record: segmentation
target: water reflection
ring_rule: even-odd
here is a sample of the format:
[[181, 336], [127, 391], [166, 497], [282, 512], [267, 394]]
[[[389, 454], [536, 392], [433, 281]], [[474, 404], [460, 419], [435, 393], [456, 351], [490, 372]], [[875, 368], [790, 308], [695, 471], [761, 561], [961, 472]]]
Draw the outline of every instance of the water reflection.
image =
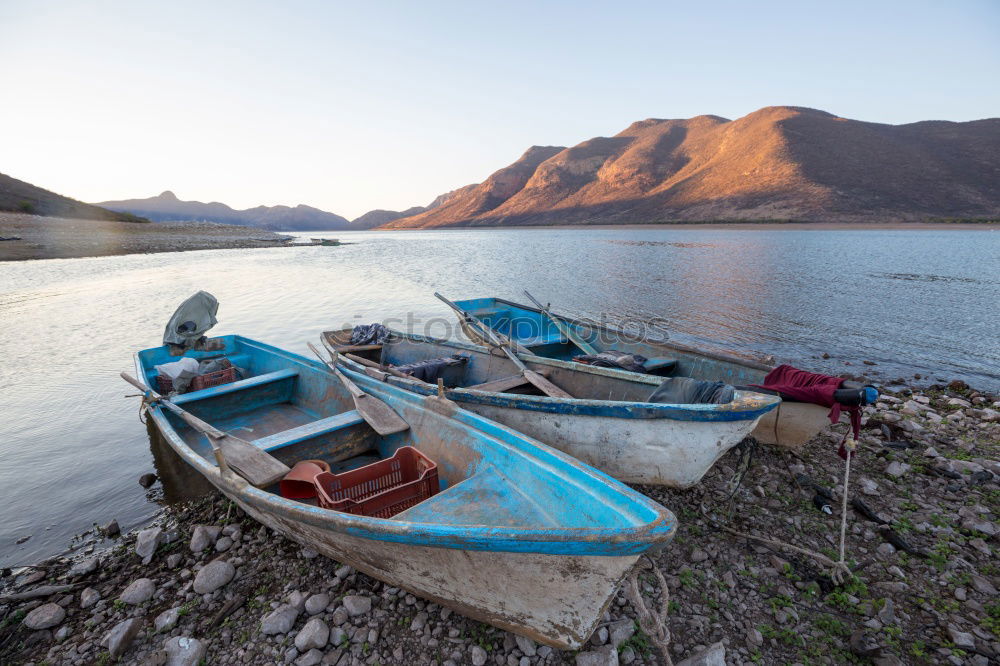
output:
[[153, 423], [152, 419], [147, 418], [146, 427], [154, 468], [162, 487], [162, 501], [166, 504], [172, 504], [200, 498], [215, 491], [214, 487], [198, 472], [174, 451]]

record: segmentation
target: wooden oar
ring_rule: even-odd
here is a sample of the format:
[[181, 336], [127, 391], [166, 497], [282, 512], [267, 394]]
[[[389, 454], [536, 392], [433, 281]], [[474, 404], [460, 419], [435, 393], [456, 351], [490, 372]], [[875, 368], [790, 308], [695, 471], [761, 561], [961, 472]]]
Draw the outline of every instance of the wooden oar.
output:
[[524, 290], [524, 294], [554, 323], [559, 331], [563, 335], [579, 348], [586, 354], [591, 355], [595, 355], [599, 352], [588, 343], [580, 338], [564, 321], [552, 314], [549, 306], [544, 306], [528, 292]]
[[335, 355], [332, 363], [325, 360], [320, 352], [312, 343], [308, 343], [309, 347], [328, 369], [336, 375], [352, 395], [357, 411], [362, 417], [378, 434], [383, 436], [406, 430], [409, 426], [390, 406], [380, 399], [368, 394], [361, 389], [337, 368]]
[[463, 310], [440, 294], [435, 292], [435, 296], [454, 310], [466, 324], [478, 331], [489, 344], [502, 350], [515, 364], [522, 375], [526, 380], [550, 397], [567, 398], [574, 397], [538, 373], [528, 369], [518, 356], [500, 341], [491, 329], [476, 318]]
[[221, 472], [225, 474], [232, 471], [244, 478], [256, 487], [265, 487], [275, 483], [291, 470], [288, 467], [265, 451], [251, 443], [219, 430], [185, 410], [141, 383], [129, 374], [122, 372], [120, 377], [145, 393], [151, 401], [156, 402], [176, 414], [195, 430], [206, 435], [211, 446]]

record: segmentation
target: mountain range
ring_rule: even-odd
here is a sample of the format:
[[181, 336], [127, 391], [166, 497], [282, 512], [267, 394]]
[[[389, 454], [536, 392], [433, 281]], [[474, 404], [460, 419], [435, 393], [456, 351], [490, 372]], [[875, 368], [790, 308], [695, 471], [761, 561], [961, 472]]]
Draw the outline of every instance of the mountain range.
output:
[[243, 210], [236, 210], [225, 204], [217, 202], [182, 201], [172, 191], [165, 191], [159, 195], [150, 198], [100, 202], [96, 205], [112, 210], [131, 213], [156, 221], [196, 220], [255, 227], [276, 231], [293, 230], [342, 230], [356, 228], [344, 217], [305, 205], [289, 206], [260, 206]]
[[846, 119], [823, 111], [799, 107], [766, 107], [734, 121], [710, 114], [682, 120], [656, 119], [639, 120], [612, 137], [596, 137], [572, 147], [534, 145], [512, 164], [497, 171], [483, 182], [456, 190], [438, 207], [386, 222], [381, 228], [392, 229], [456, 226], [487, 226], [777, 220], [820, 221], [914, 221], [941, 218], [1000, 218], [1000, 118], [963, 122], [927, 121], [897, 126]]

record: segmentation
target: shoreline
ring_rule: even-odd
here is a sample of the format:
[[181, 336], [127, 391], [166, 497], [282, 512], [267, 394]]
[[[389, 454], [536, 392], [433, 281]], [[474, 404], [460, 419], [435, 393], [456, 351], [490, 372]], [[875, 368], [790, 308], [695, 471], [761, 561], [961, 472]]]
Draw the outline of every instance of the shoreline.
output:
[[138, 223], [35, 216], [22, 214], [0, 212], [0, 237], [18, 239], [0, 241], [0, 262], [64, 258], [76, 258], [219, 249], [288, 247], [291, 237], [266, 230], [207, 222]]
[[[856, 563], [853, 580], [835, 586], [816, 562], [801, 554], [729, 534], [718, 526], [731, 515], [731, 527], [834, 557], [839, 532], [843, 463], [836, 452], [844, 424], [828, 427], [796, 453], [757, 445], [749, 471], [730, 502], [731, 481], [742, 462], [736, 448], [721, 459], [698, 486], [687, 491], [645, 486], [636, 488], [675, 512], [680, 524], [676, 539], [653, 557], [670, 590], [671, 654], [678, 660], [712, 646], [725, 651], [728, 663], [841, 663], [858, 658], [887, 666], [905, 663], [986, 664], [1000, 656], [1000, 568], [996, 564], [1000, 515], [1000, 401], [956, 382], [925, 389], [904, 388], [882, 395], [877, 405], [866, 408], [859, 455], [852, 461], [850, 494], [893, 525], [894, 542], [861, 509], [848, 509], [847, 558]], [[86, 665], [119, 658], [126, 663], [161, 664], [183, 646], [197, 655], [185, 663], [242, 664], [416, 664], [651, 664], [660, 663], [650, 640], [636, 624], [638, 612], [620, 591], [591, 641], [577, 653], [549, 649], [418, 598], [326, 558], [259, 525], [213, 490], [207, 497], [163, 508], [152, 523], [108, 543], [97, 527], [74, 539], [75, 556], [56, 556], [0, 578], [0, 662]], [[647, 571], [638, 574], [645, 605], [657, 608], [657, 579]], [[45, 585], [74, 587], [31, 599], [11, 600], [1, 595], [34, 591]], [[831, 516], [816, 507], [819, 486], [834, 495]], [[205, 581], [219, 571], [218, 588]]]
[[737, 222], [692, 222], [658, 223], [538, 225], [450, 226], [411, 228], [374, 228], [366, 231], [467, 231], [524, 230], [568, 230], [581, 229], [614, 230], [618, 229], [631, 230], [651, 229], [668, 230], [741, 230], [745, 231], [768, 230], [800, 230], [823, 231], [854, 230], [961, 230], [995, 231], [1000, 229], [1000, 222], [958, 222], [952, 223], [942, 222]]

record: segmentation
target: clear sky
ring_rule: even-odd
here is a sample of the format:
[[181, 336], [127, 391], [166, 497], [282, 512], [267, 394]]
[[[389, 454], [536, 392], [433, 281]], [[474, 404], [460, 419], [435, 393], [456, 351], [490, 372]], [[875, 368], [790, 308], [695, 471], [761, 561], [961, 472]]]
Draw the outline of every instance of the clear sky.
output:
[[250, 2], [143, 2], [0, 0], [0, 172], [87, 202], [151, 196], [169, 188], [183, 199], [216, 200], [238, 207], [306, 203], [352, 218], [372, 208], [398, 209], [427, 203], [438, 194], [478, 180], [517, 158], [529, 145], [572, 145], [592, 136], [615, 134], [635, 120], [714, 114], [734, 119], [767, 105], [810, 106], [851, 118], [896, 124], [928, 119], [966, 120], [1000, 116], [1000, 0], [817, 2], [808, 1], [616, 2]]

